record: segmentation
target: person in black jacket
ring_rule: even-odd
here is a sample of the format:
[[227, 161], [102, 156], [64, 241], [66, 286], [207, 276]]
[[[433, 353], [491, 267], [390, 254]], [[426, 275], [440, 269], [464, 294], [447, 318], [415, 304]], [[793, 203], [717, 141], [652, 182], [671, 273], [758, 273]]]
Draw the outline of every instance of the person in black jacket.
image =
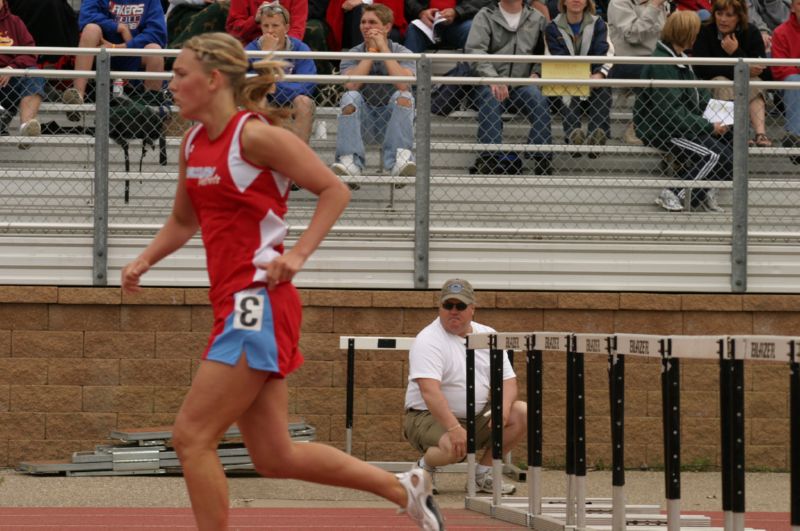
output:
[[435, 43], [430, 40], [421, 29], [416, 26], [416, 22], [411, 23], [408, 28], [404, 45], [414, 53], [421, 53], [435, 45], [442, 44], [450, 48], [463, 49], [465, 45], [472, 23], [473, 18], [481, 8], [490, 4], [491, 0], [405, 0], [405, 8], [407, 19], [412, 22], [417, 19], [430, 28], [434, 30], [434, 35], [441, 41]]
[[[708, 23], [702, 27], [692, 50], [695, 57], [746, 58], [766, 58], [766, 52], [763, 39], [757, 27], [749, 21], [746, 0], [715, 0], [712, 9], [712, 16]], [[755, 135], [749, 144], [761, 147], [769, 147], [773, 144], [766, 134], [764, 89], [751, 89], [749, 109], [750, 119]], [[732, 80], [734, 76], [734, 65], [697, 65], [696, 72], [700, 78], [710, 80]], [[750, 65], [750, 78], [769, 79], [769, 71], [764, 66]], [[733, 100], [733, 90], [728, 86], [713, 91], [715, 99]]]

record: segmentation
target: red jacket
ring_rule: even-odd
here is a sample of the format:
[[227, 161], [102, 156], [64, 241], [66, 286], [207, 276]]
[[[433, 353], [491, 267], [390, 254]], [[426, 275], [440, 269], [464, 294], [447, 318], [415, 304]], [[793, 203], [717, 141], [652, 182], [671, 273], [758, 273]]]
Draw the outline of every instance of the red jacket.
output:
[[[21, 19], [11, 13], [7, 5], [4, 2], [0, 8], [0, 47], [7, 46], [35, 46], [34, 40]], [[0, 54], [0, 68], [10, 67], [20, 69], [36, 67], [36, 55], [20, 55]]]
[[[331, 30], [328, 40], [329, 45], [332, 51], [337, 51], [342, 49], [342, 42], [344, 15], [342, 7], [344, 0], [330, 0], [326, 14], [326, 20]], [[376, 2], [385, 5], [391, 9], [394, 17], [393, 26], [399, 29], [401, 35], [405, 35], [407, 24], [404, 13], [405, 7], [404, 0], [376, 0]]]
[[[227, 32], [240, 40], [243, 44], [247, 44], [262, 35], [260, 27], [255, 21], [255, 16], [259, 7], [265, 0], [231, 0], [226, 26]], [[303, 40], [308, 14], [308, 0], [280, 0], [280, 5], [289, 12], [290, 20], [288, 35]]]
[[712, 2], [709, 0], [676, 0], [676, 6], [677, 10], [683, 10], [698, 11], [704, 9], [711, 12], [712, 8]]
[[[773, 33], [772, 50], [772, 58], [800, 59], [800, 22], [795, 14], [791, 13], [786, 22], [777, 27]], [[780, 81], [791, 75], [800, 75], [800, 67], [796, 66], [771, 66], [774, 79]]]

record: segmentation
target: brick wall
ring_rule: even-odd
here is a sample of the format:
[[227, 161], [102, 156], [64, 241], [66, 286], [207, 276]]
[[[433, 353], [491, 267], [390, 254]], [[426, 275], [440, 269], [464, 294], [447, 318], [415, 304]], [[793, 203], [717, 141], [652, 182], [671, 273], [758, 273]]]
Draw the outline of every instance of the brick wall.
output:
[[[154, 288], [130, 297], [113, 288], [0, 287], [0, 466], [15, 466], [20, 460], [67, 459], [72, 453], [105, 442], [111, 429], [144, 427], [171, 423], [191, 380], [213, 319], [204, 289]], [[796, 334], [800, 327], [800, 295], [701, 295], [618, 293], [479, 292], [477, 319], [502, 331], [558, 330], [581, 332], [626, 332], [668, 334]], [[345, 355], [338, 348], [339, 335], [413, 336], [435, 317], [436, 292], [388, 291], [301, 290], [305, 309], [301, 344], [307, 363], [290, 378], [290, 412], [301, 416], [316, 427], [319, 440], [344, 447]], [[358, 352], [357, 356], [354, 453], [369, 460], [410, 460], [417, 457], [400, 435], [407, 363], [404, 352]], [[788, 370], [784, 365], [759, 364], [746, 367], [747, 466], [787, 469], [789, 445], [788, 408]], [[719, 463], [717, 370], [713, 362], [682, 363], [683, 463]], [[631, 359], [626, 372], [626, 458], [628, 467], [661, 464], [659, 362]], [[587, 358], [587, 447], [591, 462], [610, 463], [606, 360]], [[561, 463], [564, 449], [564, 365], [560, 355], [550, 354], [545, 363], [545, 457], [550, 464]], [[520, 378], [526, 377], [524, 363], [516, 363]], [[524, 459], [525, 448], [515, 454]]]

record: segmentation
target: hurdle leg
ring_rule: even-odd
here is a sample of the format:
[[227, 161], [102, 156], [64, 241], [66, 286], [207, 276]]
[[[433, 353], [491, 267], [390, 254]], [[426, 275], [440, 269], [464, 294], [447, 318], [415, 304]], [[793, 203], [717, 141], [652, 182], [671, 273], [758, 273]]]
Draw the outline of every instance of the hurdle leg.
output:
[[790, 498], [791, 513], [790, 518], [792, 531], [800, 531], [800, 362], [797, 361], [800, 356], [794, 351], [796, 343], [792, 342], [792, 356], [793, 360], [790, 365], [790, 443], [791, 447], [790, 464]]
[[609, 388], [612, 452], [612, 531], [624, 531], [626, 527], [626, 506], [624, 492], [625, 477], [624, 462], [624, 368], [624, 356], [615, 354], [616, 345], [608, 344], [608, 350], [613, 353], [609, 355]]
[[671, 339], [661, 340], [662, 370], [661, 380], [662, 386], [662, 411], [664, 454], [665, 480], [665, 488], [667, 511], [667, 525], [668, 531], [680, 531], [680, 383], [680, 369], [679, 358], [671, 358]]
[[496, 348], [496, 335], [489, 341], [494, 341], [494, 348], [490, 349], [491, 415], [491, 440], [493, 479], [493, 505], [498, 506], [502, 504], [503, 462], [503, 416], [502, 412], [503, 400], [503, 358], [505, 351]]
[[732, 403], [733, 407], [732, 428], [733, 437], [731, 441], [732, 447], [732, 493], [733, 527], [734, 531], [744, 531], [745, 495], [745, 452], [744, 369], [744, 359], [733, 359], [732, 363], [733, 373]]
[[731, 457], [732, 419], [731, 395], [732, 391], [732, 365], [729, 359], [721, 357], [720, 364], [719, 384], [720, 388], [720, 425], [722, 496], [722, 506], [724, 521], [724, 530], [729, 531], [733, 530], [733, 515], [731, 502], [732, 478]]
[[567, 478], [566, 519], [566, 525], [573, 526], [576, 524], [575, 517], [575, 502], [576, 496], [575, 473], [575, 382], [574, 374], [575, 370], [575, 360], [572, 352], [568, 351], [566, 357], [566, 438], [565, 445], [566, 449], [565, 464], [565, 470]]
[[467, 384], [466, 399], [467, 431], [467, 492], [469, 497], [474, 497], [476, 494], [476, 447], [475, 434], [476, 430], [475, 421], [475, 349], [466, 349], [466, 372]]
[[527, 371], [527, 397], [529, 402], [527, 411], [528, 451], [528, 470], [527, 475], [529, 514], [540, 515], [542, 510], [541, 503], [542, 498], [541, 493], [542, 447], [543, 440], [542, 427], [542, 390], [543, 370], [542, 351], [533, 349], [533, 336], [528, 338], [528, 349], [526, 353]]
[[574, 406], [575, 464], [576, 512], [576, 524], [578, 529], [585, 529], [586, 523], [586, 445], [585, 410], [584, 355], [575, 351], [575, 340], [572, 336], [574, 363]]
[[353, 413], [354, 395], [354, 377], [355, 355], [355, 338], [348, 339], [347, 364], [347, 378], [346, 401], [346, 454], [352, 454]]

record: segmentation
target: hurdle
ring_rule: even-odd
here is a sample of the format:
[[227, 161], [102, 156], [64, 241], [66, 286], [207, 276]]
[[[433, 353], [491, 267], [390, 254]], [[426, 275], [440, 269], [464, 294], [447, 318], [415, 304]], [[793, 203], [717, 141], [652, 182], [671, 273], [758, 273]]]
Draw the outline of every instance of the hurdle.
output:
[[[497, 482], [491, 499], [468, 495], [466, 507], [500, 519], [538, 529], [600, 529], [589, 525], [598, 525], [615, 530], [636, 529], [641, 524], [666, 526], [669, 531], [690, 527], [711, 525], [709, 518], [683, 515], [680, 511], [680, 358], [718, 360], [720, 369], [720, 437], [722, 453], [722, 473], [724, 530], [744, 530], [744, 360], [786, 362], [790, 367], [791, 465], [791, 523], [793, 531], [800, 531], [800, 389], [799, 339], [779, 336], [669, 336], [630, 334], [574, 334], [566, 332], [533, 332], [509, 334], [474, 334], [467, 337], [467, 360], [481, 347], [491, 352], [506, 348], [527, 351], [528, 427], [528, 500], [500, 496], [501, 483]], [[624, 376], [626, 356], [641, 356], [660, 360], [662, 368], [661, 382], [666, 516], [641, 514], [638, 507], [624, 505]], [[567, 495], [565, 499], [547, 499], [547, 503], [563, 503], [566, 514], [559, 518], [544, 514], [540, 486], [542, 423], [542, 350], [565, 353], [567, 367]], [[596, 517], [604, 500], [585, 498], [585, 427], [583, 393], [583, 354], [605, 355], [608, 359], [612, 454], [612, 480], [611, 521]], [[496, 466], [497, 446], [502, 447], [502, 425], [493, 420], [493, 462]], [[493, 390], [502, 393], [502, 388], [493, 381]], [[502, 402], [502, 396], [493, 395], [492, 400]], [[592, 512], [587, 519], [585, 507], [590, 507]], [[630, 517], [625, 513], [635, 510]]]

